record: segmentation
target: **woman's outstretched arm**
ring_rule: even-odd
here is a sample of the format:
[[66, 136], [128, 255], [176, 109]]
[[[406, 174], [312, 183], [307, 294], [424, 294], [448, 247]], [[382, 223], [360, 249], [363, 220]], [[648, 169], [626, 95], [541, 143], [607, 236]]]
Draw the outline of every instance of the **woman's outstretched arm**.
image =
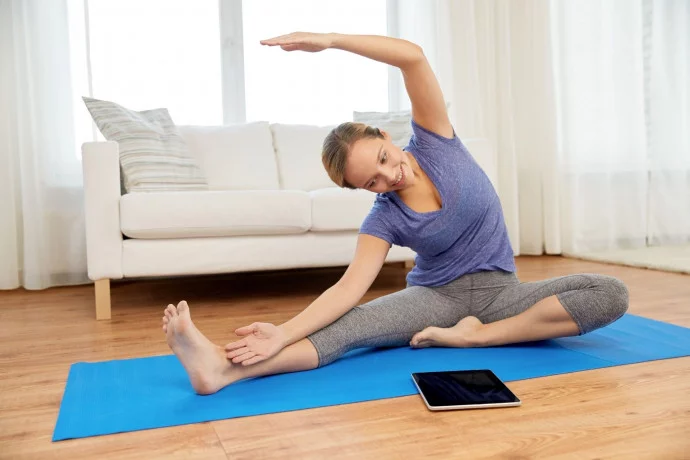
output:
[[287, 322], [279, 326], [267, 323], [257, 323], [238, 329], [235, 333], [245, 337], [225, 346], [227, 357], [237, 363], [248, 365], [262, 361], [276, 354], [285, 347], [298, 341], [332, 323], [356, 306], [376, 278], [387, 256], [390, 246], [386, 241], [370, 235], [359, 234], [354, 259], [340, 280], [322, 294], [303, 311]]
[[343, 50], [397, 67], [401, 70], [412, 108], [413, 119], [421, 126], [442, 136], [449, 138], [453, 137], [453, 129], [448, 116], [442, 91], [435, 75], [420, 46], [406, 40], [376, 35], [352, 35], [332, 33], [324, 34], [298, 32], [261, 41], [261, 43], [270, 46], [278, 46], [287, 51], [297, 51], [318, 52], [329, 48]]

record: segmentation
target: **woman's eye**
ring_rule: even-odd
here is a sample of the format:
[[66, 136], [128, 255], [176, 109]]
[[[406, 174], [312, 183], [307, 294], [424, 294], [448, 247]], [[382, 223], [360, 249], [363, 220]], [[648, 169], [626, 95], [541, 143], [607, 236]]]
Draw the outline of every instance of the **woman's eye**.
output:
[[384, 154], [382, 156], [381, 163], [384, 164], [385, 164], [385, 163], [387, 159], [387, 154], [385, 151]]

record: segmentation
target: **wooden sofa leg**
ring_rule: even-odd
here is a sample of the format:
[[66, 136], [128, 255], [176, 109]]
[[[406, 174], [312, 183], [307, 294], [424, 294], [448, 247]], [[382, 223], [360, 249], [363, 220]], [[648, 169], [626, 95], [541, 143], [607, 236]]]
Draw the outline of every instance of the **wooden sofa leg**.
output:
[[111, 318], [111, 310], [110, 287], [110, 279], [103, 279], [95, 281], [96, 320], [105, 320]]
[[404, 263], [405, 270], [406, 269], [412, 269], [414, 266], [415, 265], [414, 260], [406, 260]]

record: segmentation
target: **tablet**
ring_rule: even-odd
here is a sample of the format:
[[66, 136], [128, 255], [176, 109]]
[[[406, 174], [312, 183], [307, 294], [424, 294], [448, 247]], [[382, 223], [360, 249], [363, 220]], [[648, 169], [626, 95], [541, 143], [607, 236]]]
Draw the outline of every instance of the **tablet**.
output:
[[491, 370], [463, 370], [456, 371], [412, 373], [412, 378], [422, 398], [431, 411], [445, 410], [489, 408], [521, 406], [521, 402]]

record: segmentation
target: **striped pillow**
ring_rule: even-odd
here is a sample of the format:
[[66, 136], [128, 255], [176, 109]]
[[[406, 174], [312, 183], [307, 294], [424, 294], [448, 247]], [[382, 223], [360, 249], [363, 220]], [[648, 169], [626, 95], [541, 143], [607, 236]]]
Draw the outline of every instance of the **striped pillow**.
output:
[[196, 160], [189, 151], [167, 110], [162, 108], [138, 112], [130, 110], [112, 102], [82, 97], [98, 128], [107, 140], [118, 142], [121, 168], [126, 192], [167, 191], [202, 190], [208, 189], [207, 181]]

